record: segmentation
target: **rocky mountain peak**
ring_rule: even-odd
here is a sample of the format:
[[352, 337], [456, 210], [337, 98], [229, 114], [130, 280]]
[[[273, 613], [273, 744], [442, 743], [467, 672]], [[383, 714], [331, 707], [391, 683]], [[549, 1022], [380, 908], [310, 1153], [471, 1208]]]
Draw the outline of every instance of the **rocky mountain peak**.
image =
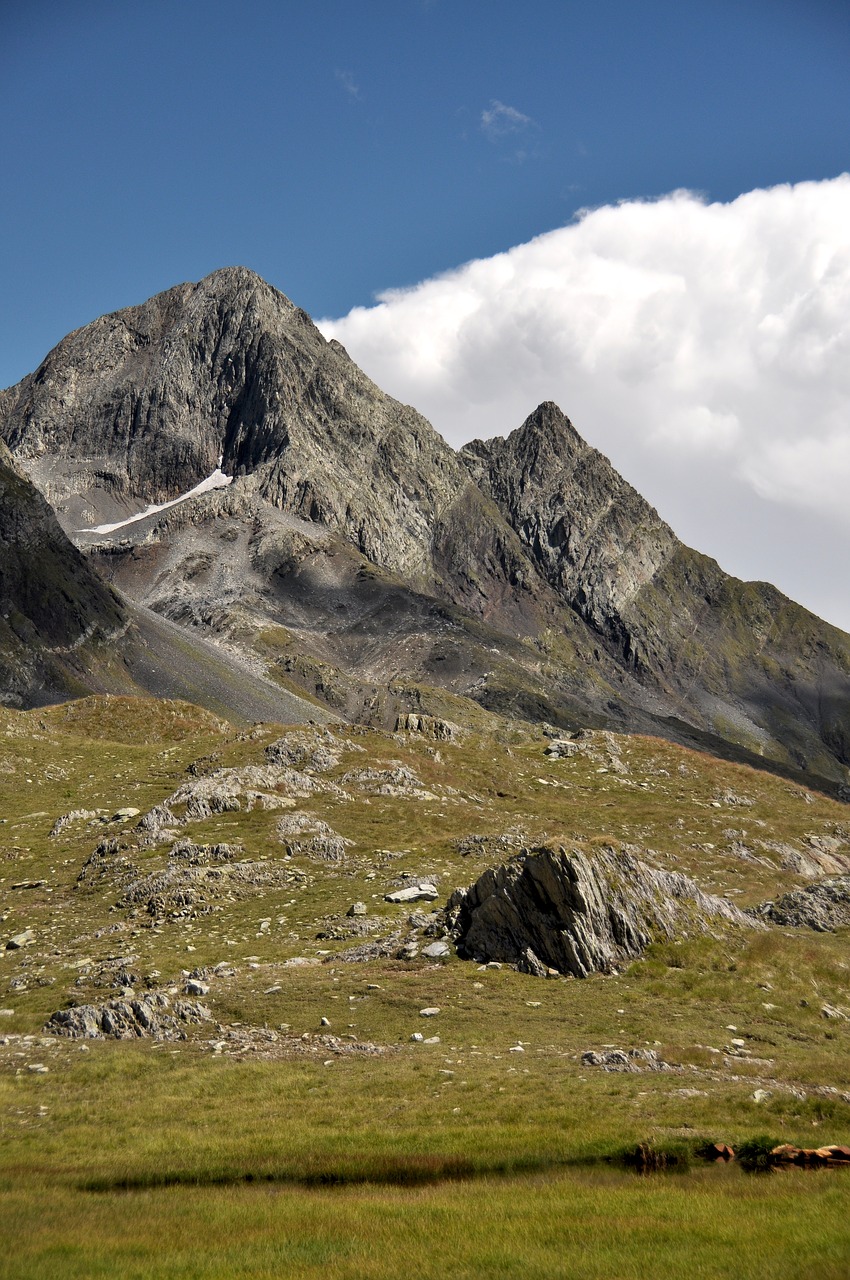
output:
[[[272, 624], [295, 636], [308, 656], [375, 683], [399, 677], [439, 684], [491, 708], [561, 723], [601, 723], [689, 735], [691, 729], [841, 779], [850, 757], [850, 641], [773, 593], [729, 578], [714, 563], [685, 548], [657, 513], [578, 432], [556, 404], [545, 401], [508, 438], [473, 442], [457, 454], [419, 413], [384, 393], [286, 297], [245, 267], [229, 267], [108, 316], [67, 336], [32, 375], [0, 395], [0, 434], [70, 532], [94, 552], [128, 596], [175, 620], [252, 634]], [[181, 500], [161, 522], [142, 513]]]

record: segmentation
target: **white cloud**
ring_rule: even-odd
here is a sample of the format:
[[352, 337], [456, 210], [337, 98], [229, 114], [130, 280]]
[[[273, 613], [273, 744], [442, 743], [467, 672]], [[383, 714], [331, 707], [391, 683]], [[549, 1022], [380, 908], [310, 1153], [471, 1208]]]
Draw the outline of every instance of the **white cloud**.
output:
[[480, 119], [481, 128], [487, 137], [494, 140], [519, 133], [534, 124], [532, 118], [524, 114], [514, 107], [503, 103], [496, 99], [492, 99], [489, 108], [482, 111]]
[[818, 574], [829, 587], [831, 615], [850, 628], [850, 603], [835, 605], [835, 565], [807, 565], [805, 544], [793, 555], [788, 546], [809, 540], [828, 548], [843, 538], [842, 571], [850, 518], [850, 174], [830, 180], [752, 191], [727, 204], [709, 204], [692, 192], [678, 191], [655, 201], [631, 201], [582, 212], [575, 222], [489, 259], [475, 261], [412, 288], [382, 292], [376, 305], [321, 324], [382, 387], [423, 411], [452, 443], [507, 433], [543, 399], [557, 400], [582, 433], [653, 501], [684, 537], [744, 576], [766, 576], [818, 609]]
[[358, 100], [360, 96], [360, 91], [359, 87], [355, 81], [351, 71], [337, 69], [335, 72], [335, 77], [337, 81], [352, 100]]

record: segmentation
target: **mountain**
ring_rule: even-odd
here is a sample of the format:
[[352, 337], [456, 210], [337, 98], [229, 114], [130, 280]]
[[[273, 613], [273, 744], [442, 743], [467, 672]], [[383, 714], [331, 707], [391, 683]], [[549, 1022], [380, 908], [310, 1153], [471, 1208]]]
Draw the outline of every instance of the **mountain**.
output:
[[850, 760], [850, 639], [763, 584], [742, 584], [681, 543], [658, 515], [577, 432], [556, 406], [544, 403], [511, 436], [453, 451], [422, 416], [384, 393], [287, 298], [244, 268], [228, 268], [90, 324], [65, 338], [33, 374], [0, 395], [0, 435], [94, 566], [154, 625], [156, 615], [182, 626], [184, 636], [214, 640], [254, 671], [262, 664], [282, 687], [351, 718], [389, 724], [406, 709], [475, 718], [476, 706], [569, 727], [587, 724], [656, 734], [844, 785]]
[[48, 703], [89, 690], [108, 661], [109, 640], [126, 627], [126, 611], [116, 593], [108, 587], [61, 530], [50, 506], [15, 464], [4, 443], [0, 444], [0, 677], [5, 703]]

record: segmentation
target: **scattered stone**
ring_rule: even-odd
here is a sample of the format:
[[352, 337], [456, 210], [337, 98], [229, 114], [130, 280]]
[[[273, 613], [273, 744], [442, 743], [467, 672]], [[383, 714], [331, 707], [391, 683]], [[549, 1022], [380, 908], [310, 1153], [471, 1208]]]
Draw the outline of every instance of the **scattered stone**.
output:
[[525, 835], [519, 831], [510, 831], [496, 836], [483, 834], [470, 834], [455, 841], [454, 846], [456, 852], [463, 856], [484, 856], [491, 860], [501, 859], [520, 849], [524, 845]]
[[430, 1017], [437, 1016], [442, 1010], [438, 1007], [427, 1007], [420, 1010], [420, 1016], [425, 1017]]
[[440, 1043], [440, 1037], [435, 1035], [435, 1036], [428, 1037], [423, 1040], [423, 1043], [427, 1045], [436, 1045]]
[[23, 890], [40, 888], [46, 885], [47, 881], [43, 879], [38, 880], [22, 881], [11, 884], [10, 888], [13, 890]]
[[424, 1037], [423, 1033], [418, 1032], [414, 1032], [410, 1037], [411, 1042], [420, 1043], [424, 1042]]
[[576, 755], [580, 752], [581, 748], [580, 744], [575, 741], [563, 739], [556, 739], [548, 744], [543, 753], [548, 757], [553, 758], [568, 758]]
[[848, 1020], [848, 1015], [840, 1009], [834, 1006], [825, 1003], [822, 1007], [821, 1013], [824, 1018], [831, 1020]]
[[367, 905], [361, 901], [357, 901], [349, 907], [346, 913], [347, 917], [361, 917], [367, 915]]
[[201, 981], [195, 979], [191, 979], [185, 983], [184, 994], [202, 997], [208, 995], [210, 990], [209, 985]]
[[768, 1100], [772, 1095], [772, 1091], [761, 1088], [757, 1088], [752, 1095], [752, 1100], [759, 1105]]
[[127, 806], [117, 809], [110, 820], [113, 822], [123, 822], [138, 816], [141, 812], [137, 807]]
[[80, 821], [97, 821], [100, 817], [100, 812], [84, 809], [77, 809], [64, 814], [56, 819], [49, 833], [49, 838], [56, 838], [66, 827], [75, 822]]
[[49, 1073], [49, 1068], [45, 1065], [41, 1063], [28, 1064], [27, 1068], [31, 1073], [44, 1074]]
[[330, 1027], [332, 1022], [325, 1016], [320, 1017], [320, 1026], [325, 1027]]

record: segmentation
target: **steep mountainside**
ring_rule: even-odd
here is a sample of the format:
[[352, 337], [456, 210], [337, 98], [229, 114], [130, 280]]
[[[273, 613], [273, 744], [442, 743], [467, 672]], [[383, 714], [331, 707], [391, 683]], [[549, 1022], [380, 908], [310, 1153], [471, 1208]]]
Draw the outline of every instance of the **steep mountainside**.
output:
[[[509, 439], [474, 443], [456, 454], [419, 414], [382, 393], [335, 342], [327, 343], [303, 311], [248, 270], [231, 267], [95, 322], [65, 338], [34, 374], [0, 395], [0, 433], [77, 541], [121, 592], [188, 630], [227, 643], [255, 665], [262, 660], [285, 687], [303, 690], [345, 715], [388, 723], [404, 709], [444, 709], [446, 697], [528, 718], [650, 731], [733, 754], [743, 752], [844, 784], [850, 762], [850, 640], [763, 584], [741, 584], [680, 542], [654, 511], [574, 429], [555, 405], [543, 404]], [[181, 499], [219, 468], [233, 483], [139, 518], [149, 505]]]
[[47, 502], [17, 468], [4, 444], [0, 443], [0, 662], [0, 688], [3, 692], [2, 701], [12, 703], [50, 702], [90, 687], [87, 676], [105, 663], [105, 641], [126, 626], [126, 613], [120, 601], [65, 536]]
[[469, 444], [462, 454], [479, 486], [493, 498], [522, 541], [534, 563], [569, 606], [592, 628], [609, 652], [646, 684], [671, 700], [683, 718], [731, 736], [756, 751], [770, 751], [770, 739], [780, 739], [800, 768], [828, 769], [830, 753], [845, 764], [850, 763], [850, 639], [764, 583], [744, 583], [724, 573], [714, 561], [684, 546], [646, 501], [618, 475], [606, 458], [586, 444], [556, 405], [544, 404], [509, 438]]

